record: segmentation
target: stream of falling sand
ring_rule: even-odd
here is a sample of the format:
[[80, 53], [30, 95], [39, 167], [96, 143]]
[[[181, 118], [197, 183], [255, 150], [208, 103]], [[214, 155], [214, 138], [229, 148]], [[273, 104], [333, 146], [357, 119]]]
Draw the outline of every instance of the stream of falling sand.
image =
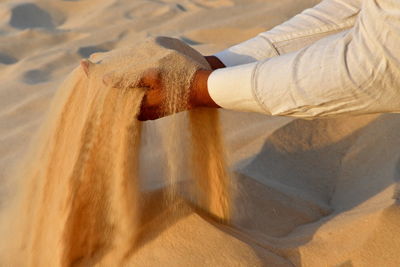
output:
[[[134, 245], [141, 213], [141, 195], [139, 171], [139, 162], [141, 131], [141, 123], [136, 119], [145, 90], [137, 87], [138, 81], [145, 70], [160, 67], [168, 98], [166, 109], [171, 112], [181, 109], [182, 99], [187, 99], [189, 85], [196, 70], [210, 67], [200, 54], [178, 40], [161, 36], [132, 47], [120, 49], [94, 57], [87, 77], [81, 68], [76, 68], [59, 89], [50, 109], [49, 115], [36, 138], [31, 151], [18, 174], [22, 176], [21, 192], [13, 212], [18, 221], [13, 223], [9, 231], [13, 236], [9, 244], [6, 262], [12, 266], [92, 266], [107, 257], [116, 266], [122, 264]], [[222, 221], [229, 221], [231, 197], [217, 110], [200, 109], [189, 112], [189, 123], [175, 122], [171, 125], [172, 130], [166, 138], [167, 152], [167, 182], [171, 199], [177, 194], [176, 185], [183, 168], [179, 161], [179, 148], [174, 147], [182, 132], [191, 131], [190, 143], [191, 157], [185, 160], [190, 161], [190, 175], [195, 182], [195, 203]], [[110, 74], [120, 86], [105, 86], [102, 78]]]

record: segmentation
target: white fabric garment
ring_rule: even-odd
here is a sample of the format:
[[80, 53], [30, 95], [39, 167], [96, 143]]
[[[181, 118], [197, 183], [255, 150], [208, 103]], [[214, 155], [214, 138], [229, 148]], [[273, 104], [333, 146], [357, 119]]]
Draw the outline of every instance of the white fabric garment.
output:
[[271, 115], [278, 115], [308, 118], [346, 114], [360, 114], [384, 112], [400, 112], [400, 0], [325, 0], [316, 6], [305, 11], [284, 23], [247, 41], [227, 49], [215, 55], [228, 67], [212, 72], [208, 82], [209, 92], [214, 101], [223, 108], [235, 110], [259, 112]]

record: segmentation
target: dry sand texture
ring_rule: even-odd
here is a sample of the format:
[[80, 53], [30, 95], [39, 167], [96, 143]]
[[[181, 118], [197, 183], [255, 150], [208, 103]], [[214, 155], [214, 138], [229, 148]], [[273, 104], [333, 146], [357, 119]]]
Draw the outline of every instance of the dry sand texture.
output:
[[[139, 175], [139, 158], [141, 139], [141, 123], [136, 119], [145, 90], [137, 87], [144, 72], [153, 68], [159, 68], [160, 79], [164, 80], [168, 99], [166, 113], [175, 112], [186, 105], [179, 100], [187, 100], [189, 86], [195, 71], [200, 68], [210, 68], [203, 56], [179, 40], [165, 37], [145, 39], [141, 44], [92, 56], [92, 61], [86, 60], [86, 68], [78, 67], [57, 91], [46, 119], [33, 142], [33, 146], [19, 168], [15, 178], [21, 180], [15, 203], [9, 206], [9, 213], [3, 216], [19, 218], [17, 222], [9, 220], [10, 225], [4, 225], [3, 237], [8, 241], [4, 248], [7, 252], [0, 256], [3, 264], [11, 266], [90, 266], [97, 264], [104, 266], [122, 266], [134, 256], [138, 241], [146, 232], [141, 231], [148, 223], [144, 218], [161, 203], [153, 202], [153, 206], [142, 209], [145, 200], [142, 196], [141, 180], [146, 180], [145, 175]], [[185, 147], [177, 145], [175, 141], [185, 138], [185, 129], [189, 128], [189, 123], [176, 123], [174, 116], [168, 127], [177, 128], [166, 138], [171, 141], [165, 145], [169, 152], [166, 161], [168, 175], [166, 183], [169, 202], [163, 204], [170, 209], [178, 205], [180, 196], [178, 178], [183, 173], [180, 154], [194, 154], [187, 161], [191, 169], [185, 172], [194, 176], [193, 192], [200, 192], [199, 200], [192, 198], [191, 203], [216, 216], [219, 220], [228, 222], [230, 214], [229, 178], [222, 150], [221, 135], [217, 133], [219, 126], [217, 111], [212, 109], [190, 111], [190, 130], [194, 133]], [[102, 79], [107, 76], [113, 82], [106, 86]], [[202, 130], [208, 128], [218, 129], [210, 132]]]
[[[137, 266], [314, 266], [400, 266], [399, 208], [395, 190], [400, 174], [400, 118], [396, 115], [376, 115], [309, 121], [273, 118], [255, 114], [223, 112], [222, 116], [224, 137], [227, 141], [232, 170], [237, 174], [240, 192], [235, 202], [234, 223], [228, 227], [216, 223], [207, 216], [181, 202], [179, 214], [161, 204], [146, 213], [148, 225], [130, 265]], [[56, 89], [78, 62], [92, 53], [106, 51], [134, 44], [149, 36], [165, 35], [180, 38], [203, 53], [211, 53], [252, 36], [286, 19], [318, 1], [272, 0], [158, 1], [142, 0], [129, 1], [115, 0], [78, 1], [46, 0], [27, 1], [3, 0], [0, 4], [0, 198], [1, 204], [0, 221], [15, 220], [6, 216], [17, 181], [10, 180], [7, 174], [16, 160], [20, 158], [48, 108]], [[143, 208], [154, 207], [154, 203], [163, 203], [163, 183], [165, 171], [158, 163], [166, 158], [163, 143], [146, 141], [142, 147], [150, 153], [143, 154], [143, 172], [148, 178], [144, 187], [149, 192]], [[148, 140], [157, 140], [159, 133], [169, 122], [167, 118], [154, 123], [146, 123], [143, 130]], [[8, 240], [2, 239], [2, 248], [7, 247]]]

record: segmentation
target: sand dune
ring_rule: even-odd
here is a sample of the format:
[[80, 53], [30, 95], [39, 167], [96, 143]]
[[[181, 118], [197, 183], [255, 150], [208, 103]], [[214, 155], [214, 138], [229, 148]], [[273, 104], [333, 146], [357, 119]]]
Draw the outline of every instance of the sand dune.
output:
[[[176, 203], [184, 212], [177, 214], [160, 204], [159, 210], [149, 210], [148, 217], [143, 224], [142, 243], [130, 257], [132, 266], [291, 266], [400, 266], [400, 235], [400, 211], [396, 187], [400, 174], [400, 117], [396, 115], [373, 115], [308, 121], [223, 111], [224, 133], [230, 152], [231, 169], [236, 173], [238, 184], [234, 222], [230, 226], [218, 224], [185, 202]], [[209, 54], [254, 35], [260, 31], [269, 28], [319, 1], [271, 0], [187, 0], [180, 1], [120, 0], [64, 0], [1, 0], [0, 8], [0, 222], [12, 219], [5, 216], [18, 181], [10, 180], [9, 172], [24, 152], [33, 134], [42, 120], [56, 89], [78, 62], [93, 53], [107, 51], [135, 43], [149, 36], [165, 35], [179, 38], [205, 54]], [[147, 153], [142, 155], [146, 160], [144, 173], [151, 200], [162, 202], [162, 178], [162, 169], [155, 168], [164, 155], [161, 143], [148, 141], [145, 145]], [[156, 140], [157, 133], [166, 123], [166, 119], [145, 124], [148, 139]]]

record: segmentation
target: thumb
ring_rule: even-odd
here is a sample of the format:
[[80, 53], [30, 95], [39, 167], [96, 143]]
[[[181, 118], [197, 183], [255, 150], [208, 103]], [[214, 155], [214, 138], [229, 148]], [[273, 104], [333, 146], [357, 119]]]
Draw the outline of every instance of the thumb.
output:
[[82, 59], [80, 63], [81, 67], [85, 73], [87, 77], [89, 77], [91, 70], [94, 66], [95, 64], [89, 60], [87, 59]]

